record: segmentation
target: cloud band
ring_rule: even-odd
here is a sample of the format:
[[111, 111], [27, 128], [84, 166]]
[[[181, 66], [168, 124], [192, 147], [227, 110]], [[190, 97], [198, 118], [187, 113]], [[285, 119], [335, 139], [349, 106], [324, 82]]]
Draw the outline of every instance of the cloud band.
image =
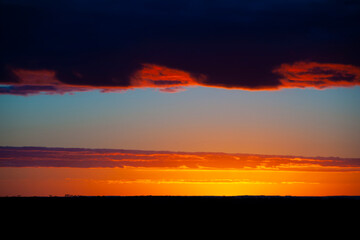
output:
[[78, 85], [61, 82], [57, 77], [56, 72], [51, 70], [29, 70], [19, 69], [13, 70], [13, 74], [17, 77], [18, 82], [14, 83], [4, 83], [0, 88], [0, 94], [26, 95], [43, 94], [60, 94], [89, 91], [98, 90], [102, 92], [122, 92], [129, 89], [142, 88], [153, 88], [163, 92], [167, 92], [171, 93], [186, 90], [187, 87], [194, 87], [198, 86], [230, 89], [251, 90], [276, 90], [286, 88], [305, 88], [312, 87], [317, 89], [321, 89], [333, 87], [351, 87], [360, 85], [360, 68], [351, 65], [308, 62], [296, 62], [292, 64], [283, 64], [279, 67], [273, 70], [273, 73], [279, 75], [278, 84], [273, 86], [242, 86], [224, 83], [212, 84], [206, 83], [206, 75], [202, 74], [196, 76], [192, 73], [153, 64], [143, 64], [141, 69], [134, 72], [130, 79], [128, 86], [110, 86]]
[[260, 170], [313, 171], [360, 171], [360, 159], [356, 158], [318, 157], [311, 158], [307, 157], [295, 156], [260, 155], [252, 154], [203, 153], [150, 151], [128, 150], [100, 149], [53, 148], [37, 147], [0, 147], [0, 167], [61, 167], [84, 168], [125, 168], [123, 167], [147, 168], [209, 170], [219, 170], [224, 169], [231, 170]]

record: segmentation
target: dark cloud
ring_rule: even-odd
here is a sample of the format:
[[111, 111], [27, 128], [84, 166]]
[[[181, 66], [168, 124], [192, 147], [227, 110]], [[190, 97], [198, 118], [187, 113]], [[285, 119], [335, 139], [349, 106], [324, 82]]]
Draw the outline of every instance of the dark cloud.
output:
[[[0, 87], [0, 93], [27, 95], [23, 79], [13, 71], [52, 71], [56, 80], [62, 84], [26, 84], [28, 94], [73, 92], [80, 89], [87, 90], [99, 89], [105, 92], [123, 90], [135, 87], [151, 87], [170, 92], [178, 91], [187, 86], [196, 85], [253, 90], [262, 89], [277, 89], [281, 87], [285, 77], [274, 70], [285, 64], [293, 65], [299, 62], [326, 64], [339, 64], [355, 67], [360, 66], [360, 31], [358, 27], [360, 20], [360, 5], [358, 1], [310, 0], [287, 1], [283, 0], [267, 1], [263, 0], [247, 1], [223, 0], [176, 0], [172, 1], [156, 0], [113, 1], [88, 0], [36, 1], [14, 0], [3, 0], [1, 4], [0, 73], [0, 82], [8, 86]], [[189, 75], [191, 80], [185, 81], [173, 78], [178, 75], [159, 75], [152, 78], [139, 79], [146, 85], [134, 85], [134, 76], [138, 76], [147, 66], [158, 66], [168, 70], [181, 71]], [[357, 85], [357, 76], [352, 73], [336, 72], [329, 75], [330, 81], [347, 81]], [[63, 85], [67, 87], [66, 91], [58, 85]], [[325, 76], [315, 69], [310, 70]]]

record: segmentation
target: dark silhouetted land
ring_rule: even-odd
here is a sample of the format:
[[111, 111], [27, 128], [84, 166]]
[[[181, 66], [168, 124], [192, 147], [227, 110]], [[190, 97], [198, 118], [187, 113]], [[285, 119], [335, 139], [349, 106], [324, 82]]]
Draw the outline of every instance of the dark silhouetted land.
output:
[[76, 196], [69, 195], [62, 197], [56, 197], [52, 196], [48, 197], [2, 197], [0, 200], [3, 204], [14, 203], [22, 207], [31, 206], [62, 206], [66, 205], [82, 207], [87, 206], [101, 206], [104, 208], [111, 208], [127, 210], [132, 208], [137, 210], [142, 209], [175, 210], [191, 208], [199, 210], [218, 209], [237, 211], [245, 211], [262, 208], [267, 209], [277, 209], [285, 210], [288, 206], [292, 211], [302, 209], [313, 208], [318, 210], [329, 211], [336, 209], [358, 211], [360, 206], [360, 196], [340, 196], [318, 197], [304, 197], [282, 196]]
[[218, 229], [219, 224], [226, 228], [231, 228], [237, 231], [252, 229], [252, 232], [265, 234], [291, 228], [296, 229], [296, 235], [306, 229], [320, 229], [326, 222], [326, 228], [335, 224], [336, 229], [340, 226], [346, 226], [346, 229], [357, 229], [356, 219], [359, 215], [360, 196], [352, 197], [345, 196], [327, 197], [292, 197], [270, 196], [242, 196], [226, 197], [204, 196], [199, 197], [195, 196], [184, 197], [180, 196], [135, 196], [131, 197], [109, 196], [69, 196], [65, 197], [0, 197], [0, 203], [5, 211], [4, 219], [8, 219], [8, 223], [16, 223], [20, 220], [26, 225], [31, 224], [40, 225], [37, 219], [41, 219], [46, 226], [59, 226], [54, 224], [54, 220], [59, 220], [74, 227], [80, 226], [85, 222], [89, 224], [96, 223], [95, 230], [100, 222], [104, 225], [122, 231], [132, 227], [136, 233], [153, 231], [157, 229], [172, 229], [172, 234], [182, 232], [184, 226], [198, 229], [202, 226], [208, 233]]

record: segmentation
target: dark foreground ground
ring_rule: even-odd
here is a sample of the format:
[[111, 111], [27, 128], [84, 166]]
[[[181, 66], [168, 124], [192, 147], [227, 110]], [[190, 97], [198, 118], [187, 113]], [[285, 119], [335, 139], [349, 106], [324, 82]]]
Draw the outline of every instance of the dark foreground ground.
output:
[[74, 229], [84, 231], [91, 234], [100, 230], [99, 226], [106, 228], [104, 232], [113, 231], [122, 233], [131, 230], [133, 234], [150, 234], [149, 236], [168, 233], [173, 237], [189, 232], [205, 232], [211, 236], [214, 232], [220, 232], [220, 236], [231, 231], [241, 235], [248, 230], [254, 235], [262, 234], [267, 236], [271, 233], [277, 235], [286, 233], [285, 229], [292, 229], [292, 237], [297, 236], [302, 233], [304, 237], [317, 230], [321, 236], [325, 233], [332, 235], [334, 231], [340, 232], [341, 239], [345, 239], [344, 234], [349, 234], [357, 229], [360, 213], [360, 196], [356, 197], [295, 197], [259, 196], [215, 197], [211, 196], [197, 197], [181, 197], [171, 196], [101, 197], [70, 196], [72, 197], [0, 197], [0, 202], [2, 217], [10, 227], [15, 226], [18, 232], [24, 231], [16, 226], [27, 226], [30, 232], [48, 228], [52, 229], [53, 234]]
[[358, 211], [360, 206], [360, 196], [342, 196], [320, 197], [302, 197], [280, 196], [232, 196], [228, 197], [206, 196], [132, 196], [128, 197], [122, 196], [68, 196], [64, 197], [4, 197], [0, 198], [0, 203], [4, 205], [15, 204], [20, 207], [33, 206], [43, 207], [44, 206], [66, 206], [82, 208], [90, 206], [95, 207], [122, 209], [124, 212], [130, 209], [137, 210], [141, 209], [146, 210], [151, 210], [155, 209], [159, 210], [168, 211], [185, 210], [190, 208], [200, 210], [230, 209], [234, 211], [242, 210], [243, 211], [259, 208], [285, 210], [288, 206], [293, 210], [300, 209], [313, 208], [319, 210], [337, 210], [335, 209], [345, 210]]
[[14, 196], [0, 197], [0, 201], [5, 202], [45, 202], [74, 202], [72, 203], [81, 202], [105, 202], [140, 203], [148, 204], [165, 203], [215, 203], [237, 203], [253, 204], [282, 203], [306, 203], [310, 202], [315, 203], [360, 203], [360, 196], [329, 196], [321, 197], [311, 196], [307, 197], [287, 196], [151, 196], [153, 195], [145, 196], [89, 196], [67, 195], [65, 196], [34, 196], [30, 197]]
[[1, 201], [42, 201], [53, 201], [76, 202], [97, 202], [106, 201], [111, 202], [115, 201], [124, 202], [141, 202], [145, 203], [170, 202], [181, 202], [185, 203], [190, 202], [196, 203], [205, 202], [219, 203], [217, 202], [230, 203], [266, 203], [287, 202], [291, 203], [310, 202], [325, 203], [329, 202], [336, 203], [344, 202], [351, 203], [353, 202], [360, 203], [360, 196], [326, 196], [322, 197], [312, 196], [299, 197], [295, 196], [227, 196], [154, 196], [150, 195], [144, 196], [89, 196], [67, 195], [64, 196], [34, 196], [30, 197], [14, 196], [0, 197]]

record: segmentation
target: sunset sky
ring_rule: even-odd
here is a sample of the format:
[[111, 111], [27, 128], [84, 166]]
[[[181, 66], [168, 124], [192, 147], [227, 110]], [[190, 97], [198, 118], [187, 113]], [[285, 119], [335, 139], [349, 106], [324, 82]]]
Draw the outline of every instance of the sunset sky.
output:
[[358, 1], [312, 0], [237, 1], [233, 0], [138, 0], [128, 1], [72, 0], [52, 1], [2, 0], [0, 10], [1, 28], [0, 53], [0, 196], [15, 195], [215, 195], [360, 195], [360, 27], [360, 5]]

